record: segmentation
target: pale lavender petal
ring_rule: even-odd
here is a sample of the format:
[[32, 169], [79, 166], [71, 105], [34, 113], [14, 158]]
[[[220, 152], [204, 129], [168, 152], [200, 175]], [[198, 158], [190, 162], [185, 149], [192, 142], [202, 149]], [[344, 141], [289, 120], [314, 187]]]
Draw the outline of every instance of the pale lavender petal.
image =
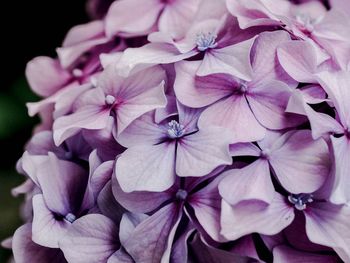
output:
[[121, 189], [117, 180], [117, 177], [113, 176], [112, 183], [112, 189], [116, 200], [124, 207], [129, 211], [136, 213], [145, 213], [150, 212], [160, 207], [161, 204], [166, 202], [166, 201], [171, 199], [172, 195], [169, 191], [161, 192], [153, 192], [137, 191], [126, 193]]
[[60, 241], [59, 246], [68, 261], [71, 262], [81, 263], [85, 262], [98, 263], [107, 262], [107, 260], [119, 247], [118, 228], [113, 221], [103, 215], [95, 214], [90, 214], [78, 219], [70, 226], [68, 231]]
[[284, 70], [278, 61], [277, 54], [277, 48], [282, 44], [291, 40], [290, 36], [287, 32], [283, 31], [276, 31], [274, 32], [265, 32], [259, 35], [256, 39], [254, 45], [252, 49], [252, 66], [254, 73], [254, 79], [265, 80], [278, 80], [283, 82], [287, 84], [291, 87], [297, 87], [297, 81], [293, 80]]
[[97, 130], [102, 129], [106, 127], [108, 123], [108, 119], [110, 114], [109, 110], [104, 110], [99, 106], [92, 105], [88, 105], [80, 109], [76, 112], [70, 115], [61, 117], [56, 120], [53, 127], [54, 133], [54, 140], [56, 145], [60, 145], [68, 138], [75, 135], [82, 129], [86, 129]]
[[197, 131], [198, 132], [183, 138], [177, 143], [176, 162], [176, 172], [179, 177], [200, 177], [208, 174], [221, 165], [228, 165], [232, 163], [232, 159], [229, 152], [230, 137], [226, 130], [218, 128], [208, 128]]
[[221, 202], [221, 198], [219, 194], [218, 187], [219, 181], [220, 183], [220, 178], [216, 178], [215, 180], [205, 187], [199, 191], [194, 193], [189, 197], [188, 201], [194, 211], [196, 218], [201, 226], [210, 237], [214, 240], [221, 242], [225, 241], [225, 239], [220, 233], [221, 228], [220, 224]]
[[221, 225], [222, 227], [221, 234], [229, 240], [235, 240], [243, 236], [254, 232], [267, 235], [273, 235], [278, 233], [290, 224], [294, 218], [294, 209], [288, 205], [284, 197], [277, 193], [276, 192], [274, 199], [270, 205], [264, 205], [260, 202], [246, 202], [235, 206], [231, 206], [223, 200], [222, 205]]
[[197, 50], [182, 54], [173, 45], [160, 43], [151, 43], [139, 48], [129, 48], [124, 51], [123, 55], [119, 61], [117, 67], [119, 74], [126, 76], [133, 72], [137, 72], [141, 70], [157, 64], [167, 64], [172, 63], [186, 59], [191, 57], [197, 54]]
[[205, 129], [211, 126], [218, 126], [226, 128], [231, 132], [231, 143], [245, 142], [249, 142], [256, 141], [262, 139], [265, 135], [266, 129], [258, 122], [250, 109], [245, 97], [240, 95], [241, 96], [231, 96], [214, 104], [206, 109], [204, 111], [199, 119], [199, 123], [198, 124], [200, 129]]
[[[279, 81], [272, 81], [274, 80], [266, 82], [262, 81], [261, 82], [249, 84], [252, 85], [251, 92], [250, 90], [246, 96], [249, 103], [249, 105], [257, 120], [265, 127], [274, 130], [283, 129], [289, 127], [297, 126], [300, 122], [300, 118], [297, 116], [286, 113], [285, 112], [289, 99], [292, 93], [291, 89], [284, 83]], [[306, 121], [303, 118], [302, 121]]]
[[132, 235], [135, 229], [141, 222], [145, 220], [149, 217], [145, 214], [139, 214], [127, 212], [125, 213], [124, 213], [122, 218], [120, 222], [119, 236], [120, 242], [122, 245], [126, 244], [126, 243]]
[[33, 197], [33, 210], [34, 218], [33, 216], [32, 237], [33, 241], [38, 244], [46, 247], [55, 248], [59, 247], [58, 241], [65, 235], [70, 224], [69, 222], [63, 219], [60, 221], [56, 219], [54, 214], [49, 209], [45, 203], [43, 195], [38, 194]]
[[129, 148], [140, 145], [153, 145], [158, 143], [167, 136], [167, 131], [155, 122], [155, 116], [154, 111], [151, 112], [147, 113], [138, 118], [129, 125], [117, 138], [118, 142], [125, 147]]
[[313, 140], [310, 130], [301, 130], [294, 132], [288, 132], [279, 138], [276, 142], [277, 145], [281, 145], [279, 149], [272, 150], [272, 152], [269, 156], [269, 161], [279, 181], [285, 189], [292, 193], [309, 193], [313, 192], [321, 187], [329, 175], [330, 169], [330, 163], [328, 146], [323, 139]]
[[294, 79], [300, 82], [309, 83], [317, 83], [315, 76], [312, 74], [316, 73], [317, 67], [317, 56], [315, 50], [308, 42], [302, 41], [290, 41], [283, 44], [279, 47], [277, 52], [279, 61], [283, 67], [286, 72]]
[[175, 65], [176, 73], [176, 77], [174, 85], [175, 92], [178, 99], [181, 103], [187, 106], [197, 108], [207, 106], [229, 95], [233, 92], [235, 86], [238, 85], [236, 80], [229, 75], [219, 74], [215, 74], [202, 77], [196, 77], [196, 72], [201, 62], [192, 62], [184, 61], [178, 63]]
[[334, 205], [330, 203], [319, 203], [321, 202], [311, 205], [309, 210], [305, 211], [306, 223], [306, 231], [309, 238], [314, 243], [332, 247], [336, 252], [345, 262], [350, 261], [350, 249], [349, 245], [350, 241], [350, 221], [348, 220], [350, 215], [350, 211], [349, 207], [345, 205], [341, 206]]
[[350, 155], [350, 139], [345, 136], [338, 138], [331, 136], [332, 149], [334, 156], [334, 182], [332, 188], [331, 201], [337, 204], [342, 204], [350, 202], [349, 184], [350, 185], [349, 177], [350, 165], [349, 159]]
[[175, 181], [175, 142], [165, 143], [167, 142], [156, 145], [142, 145], [129, 148], [119, 157], [116, 163], [116, 175], [119, 183], [123, 191], [127, 192], [138, 191], [156, 191], [158, 192], [163, 191], [171, 187]]
[[210, 74], [219, 73], [224, 73], [232, 75], [236, 77], [247, 81], [251, 80], [253, 75], [251, 66], [250, 61], [250, 51], [252, 46], [254, 42], [254, 39], [251, 39], [244, 41], [237, 44], [219, 49], [213, 49], [206, 53], [202, 62], [196, 74], [200, 76], [205, 76]]
[[317, 76], [319, 79], [321, 86], [324, 88], [331, 100], [334, 104], [338, 114], [341, 122], [346, 130], [346, 128], [350, 127], [350, 107], [349, 103], [350, 97], [350, 90], [348, 84], [350, 81], [350, 72], [341, 71], [336, 73], [326, 72], [319, 73]]
[[231, 205], [236, 205], [241, 202], [252, 200], [265, 202], [267, 204], [271, 203], [274, 197], [275, 193], [274, 187], [270, 175], [270, 170], [268, 160], [260, 159], [243, 168], [239, 169], [234, 169], [226, 171], [223, 175], [224, 177], [220, 183], [219, 186], [220, 195], [224, 198], [223, 199]]

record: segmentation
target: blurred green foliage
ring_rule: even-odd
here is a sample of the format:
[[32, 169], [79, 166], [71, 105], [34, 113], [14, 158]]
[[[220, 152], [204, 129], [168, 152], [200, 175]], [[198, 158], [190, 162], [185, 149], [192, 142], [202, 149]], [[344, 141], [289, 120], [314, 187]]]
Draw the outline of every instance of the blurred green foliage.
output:
[[[2, 149], [0, 172], [0, 241], [8, 237], [12, 236], [17, 227], [21, 225], [21, 220], [19, 214], [19, 207], [24, 198], [14, 198], [11, 194], [11, 189], [24, 181], [24, 177], [16, 173], [15, 168], [16, 161], [22, 155], [24, 143], [29, 139], [33, 127], [38, 120], [35, 118], [30, 118], [27, 113], [27, 109], [25, 103], [32, 101], [37, 101], [38, 99], [31, 91], [24, 77], [17, 80], [10, 88], [5, 91], [0, 91], [0, 146]], [[11, 254], [9, 250], [0, 248], [0, 262], [2, 263], [7, 261]]]

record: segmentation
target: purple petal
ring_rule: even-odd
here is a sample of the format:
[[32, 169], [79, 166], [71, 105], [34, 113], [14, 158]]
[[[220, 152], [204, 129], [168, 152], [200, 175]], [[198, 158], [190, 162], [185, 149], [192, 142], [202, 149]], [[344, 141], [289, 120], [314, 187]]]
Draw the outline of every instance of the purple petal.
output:
[[306, 252], [302, 252], [288, 247], [283, 245], [277, 247], [273, 249], [273, 252], [274, 262], [293, 263], [334, 263], [339, 262], [337, 258], [334, 256], [314, 254]]
[[13, 238], [12, 245], [15, 262], [20, 263], [44, 263], [48, 262], [55, 263], [65, 263], [67, 262], [64, 257], [62, 252], [58, 249], [54, 249], [46, 247], [41, 246], [37, 244], [32, 241], [32, 228], [31, 224], [25, 224], [16, 230]]
[[171, 249], [176, 230], [182, 214], [182, 207], [180, 207], [176, 204], [172, 203], [164, 207], [138, 225], [135, 230], [131, 235], [129, 239], [125, 244], [125, 248], [129, 254], [133, 257], [136, 262], [145, 261], [143, 262], [157, 263], [162, 261], [167, 262], [169, 261]]
[[78, 212], [85, 190], [87, 179], [86, 172], [79, 166], [71, 162], [60, 160], [53, 154], [49, 153], [48, 161], [39, 167], [37, 173], [38, 182], [42, 191], [45, 202], [50, 210], [63, 216], [69, 213], [73, 213]]
[[139, 214], [127, 212], [125, 212], [120, 222], [120, 226], [119, 233], [120, 242], [122, 245], [126, 244], [126, 243], [132, 235], [135, 229], [142, 221], [146, 220], [149, 216], [148, 216], [144, 214]]

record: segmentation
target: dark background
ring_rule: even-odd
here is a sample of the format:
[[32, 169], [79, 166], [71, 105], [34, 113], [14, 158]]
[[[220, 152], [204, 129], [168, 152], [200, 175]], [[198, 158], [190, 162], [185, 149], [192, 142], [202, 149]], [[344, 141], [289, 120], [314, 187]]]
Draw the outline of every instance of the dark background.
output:
[[[15, 164], [22, 154], [24, 145], [31, 135], [32, 128], [38, 120], [29, 118], [24, 104], [29, 101], [35, 101], [39, 99], [29, 89], [24, 77], [25, 64], [31, 59], [40, 55], [55, 56], [55, 48], [60, 46], [67, 31], [74, 25], [87, 22], [88, 18], [85, 11], [85, 0], [71, 0], [49, 1], [45, 0], [25, 1], [1, 1], [1, 50], [0, 105], [0, 199], [0, 240], [10, 236], [21, 223], [19, 216], [19, 206], [22, 200], [21, 198], [13, 198], [10, 193], [11, 188], [21, 183], [24, 178], [15, 172]], [[0, 263], [6, 262], [11, 252], [0, 248]]]

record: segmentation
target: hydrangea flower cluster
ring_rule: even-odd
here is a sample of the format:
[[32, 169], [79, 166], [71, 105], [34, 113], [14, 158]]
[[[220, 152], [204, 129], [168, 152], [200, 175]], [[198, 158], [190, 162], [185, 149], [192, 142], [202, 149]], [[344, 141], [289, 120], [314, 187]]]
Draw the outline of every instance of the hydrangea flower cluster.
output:
[[28, 105], [30, 115], [40, 115], [42, 122], [36, 129], [16, 167], [26, 178], [26, 182], [13, 190], [13, 195], [26, 194], [22, 212], [25, 222], [4, 245], [13, 249], [15, 262], [99, 263], [136, 262], [151, 263], [218, 262], [350, 262], [350, 82], [350, 5], [349, 1], [220, 0], [94, 0], [89, 2], [89, 10], [95, 21], [72, 28], [57, 53], [58, 58], [38, 57], [28, 63], [26, 74], [31, 87], [43, 100]]

